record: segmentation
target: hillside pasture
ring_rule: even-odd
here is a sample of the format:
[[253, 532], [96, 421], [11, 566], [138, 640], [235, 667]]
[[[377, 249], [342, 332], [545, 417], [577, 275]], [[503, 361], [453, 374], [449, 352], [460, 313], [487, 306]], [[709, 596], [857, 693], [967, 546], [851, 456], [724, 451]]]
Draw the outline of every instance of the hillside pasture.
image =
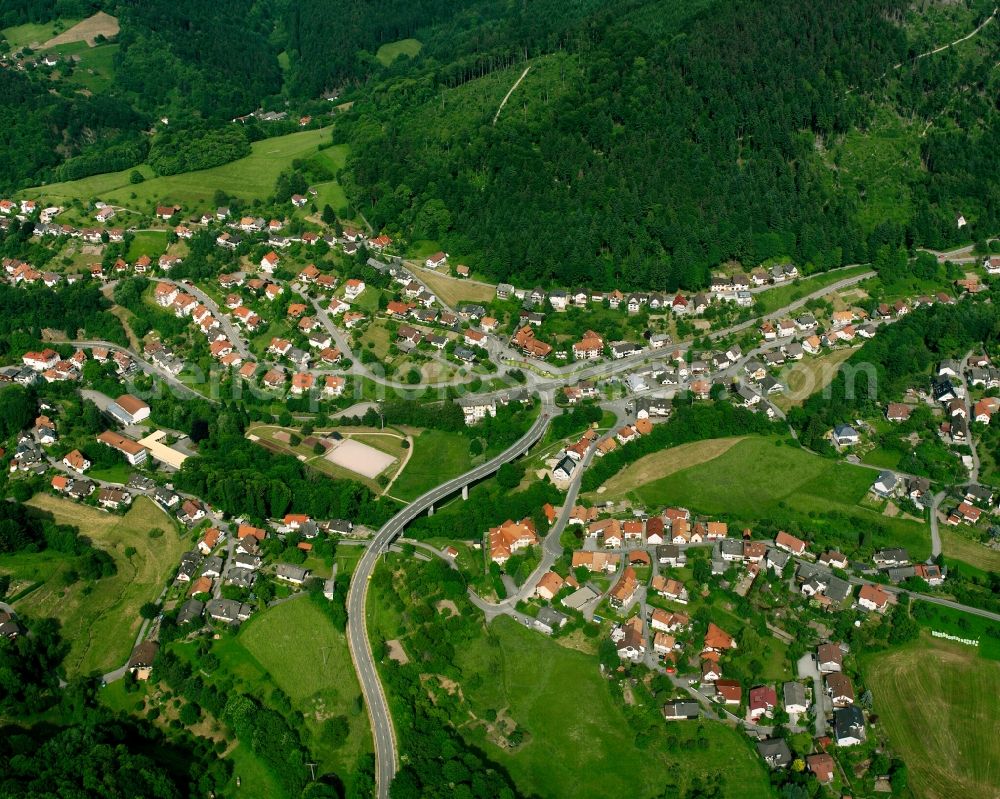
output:
[[418, 54], [422, 48], [422, 44], [419, 40], [412, 38], [408, 38], [389, 43], [383, 44], [376, 53], [376, 59], [384, 66], [389, 66], [398, 56], [403, 55], [412, 58]]
[[461, 302], [488, 303], [496, 297], [496, 286], [458, 278], [429, 269], [417, 269], [416, 274], [443, 303], [453, 308]]
[[[568, 796], [595, 799], [627, 793], [635, 797], [661, 796], [664, 774], [669, 772], [674, 781], [688, 786], [694, 777], [708, 778], [721, 787], [720, 796], [747, 799], [771, 796], [766, 770], [741, 734], [718, 723], [683, 723], [669, 729], [679, 737], [679, 755], [672, 755], [656, 744], [642, 751], [637, 746], [625, 712], [614, 700], [592, 657], [525, 629], [509, 617], [499, 617], [490, 625], [488, 636], [480, 637], [458, 653], [458, 665], [465, 677], [463, 687], [475, 717], [459, 724], [463, 734], [508, 769], [523, 793], [545, 797]], [[514, 752], [498, 746], [487, 736], [481, 714], [488, 708], [504, 712], [524, 730], [526, 742]], [[705, 751], [692, 745], [699, 731], [710, 743]], [[487, 674], [493, 676], [471, 689], [467, 678]]]
[[873, 546], [905, 546], [915, 559], [923, 560], [930, 552], [930, 536], [926, 525], [915, 521], [889, 517], [859, 504], [866, 496], [876, 473], [872, 470], [820, 457], [773, 438], [748, 437], [712, 460], [652, 481], [632, 492], [637, 500], [649, 507], [677, 504], [690, 508], [693, 512], [717, 515], [752, 526], [757, 521], [800, 522], [803, 526], [835, 544], [851, 547], [859, 532], [870, 530], [875, 523], [886, 529], [887, 535], [874, 537]]
[[137, 168], [146, 179], [137, 185], [130, 182], [131, 169], [91, 176], [79, 180], [34, 187], [21, 193], [25, 197], [67, 202], [77, 199], [86, 202], [99, 199], [130, 210], [147, 211], [159, 203], [174, 202], [182, 206], [185, 213], [214, 207], [213, 198], [217, 190], [248, 200], [266, 197], [273, 193], [278, 174], [291, 167], [292, 160], [314, 156], [329, 139], [330, 128], [303, 131], [253, 142], [251, 155], [218, 167], [159, 178], [147, 164]]
[[[321, 759], [324, 768], [344, 774], [353, 767], [361, 753], [373, 751], [367, 716], [360, 708], [360, 693], [345, 637], [308, 597], [299, 597], [271, 608], [245, 623], [236, 638], [219, 647], [218, 652], [224, 669], [255, 690], [262, 683], [272, 682], [290, 698], [294, 706], [304, 714], [313, 739], [311, 746]], [[351, 730], [343, 743], [326, 740], [321, 731], [324, 721], [338, 715], [347, 716]]]
[[726, 452], [741, 441], [742, 437], [730, 437], [688, 443], [650, 454], [631, 464], [608, 480], [598, 491], [602, 500], [620, 497], [651, 482], [687, 468], [713, 460]]
[[58, 19], [43, 23], [27, 23], [2, 29], [0, 33], [13, 49], [29, 46], [36, 46], [40, 47], [63, 31], [74, 26], [78, 20], [64, 19]]
[[[111, 554], [118, 568], [118, 574], [90, 583], [80, 579], [67, 585], [66, 575], [72, 568], [71, 559], [47, 552], [32, 556], [22, 554], [0, 558], [0, 570], [17, 575], [33, 568], [32, 558], [40, 558], [43, 566], [33, 577], [43, 584], [14, 603], [16, 610], [30, 616], [53, 616], [61, 622], [64, 636], [72, 648], [64, 664], [69, 675], [105, 672], [121, 666], [128, 657], [141, 624], [139, 609], [143, 603], [155, 600], [188, 544], [177, 533], [175, 523], [149, 499], [139, 496], [124, 517], [47, 494], [37, 494], [28, 504], [51, 517], [57, 523], [74, 525], [97, 546]], [[163, 536], [151, 538], [148, 533], [154, 529], [163, 530]], [[137, 551], [127, 557], [125, 551], [130, 546]]]
[[874, 697], [874, 709], [892, 746], [908, 765], [910, 790], [917, 799], [948, 799], [959, 796], [969, 799], [995, 799], [1000, 789], [1000, 751], [996, 743], [1000, 736], [1000, 715], [996, 711], [996, 699], [1000, 694], [1000, 663], [980, 659], [973, 648], [925, 635], [917, 641], [899, 649], [870, 656], [863, 661], [863, 670]]
[[993, 571], [1000, 572], [1000, 551], [988, 547], [945, 525], [939, 525], [939, 533], [941, 538], [943, 554], [947, 557], [959, 560], [985, 572]]
[[811, 395], [829, 385], [837, 374], [841, 364], [849, 358], [857, 347], [827, 350], [821, 355], [793, 363], [782, 371], [778, 378], [788, 389], [782, 394], [777, 396], [773, 403], [786, 412], [791, 406], [800, 406]]

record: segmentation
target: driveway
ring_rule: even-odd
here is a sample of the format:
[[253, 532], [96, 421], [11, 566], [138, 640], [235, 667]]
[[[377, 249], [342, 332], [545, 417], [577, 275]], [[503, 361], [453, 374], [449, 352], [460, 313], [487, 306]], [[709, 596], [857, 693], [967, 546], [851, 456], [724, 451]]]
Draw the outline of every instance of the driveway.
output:
[[827, 706], [829, 701], [823, 690], [822, 678], [814, 654], [809, 653], [802, 656], [797, 663], [798, 674], [800, 679], [811, 679], [813, 683], [813, 711], [815, 715], [814, 735], [818, 738], [825, 735]]

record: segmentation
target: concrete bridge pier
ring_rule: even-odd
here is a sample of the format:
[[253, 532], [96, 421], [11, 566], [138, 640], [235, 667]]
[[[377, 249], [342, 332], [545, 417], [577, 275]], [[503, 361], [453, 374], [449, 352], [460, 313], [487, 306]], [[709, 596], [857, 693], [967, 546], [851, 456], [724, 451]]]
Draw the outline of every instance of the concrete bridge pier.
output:
[[465, 485], [462, 489], [462, 499], [464, 500], [468, 500], [469, 491], [468, 486], [469, 485]]

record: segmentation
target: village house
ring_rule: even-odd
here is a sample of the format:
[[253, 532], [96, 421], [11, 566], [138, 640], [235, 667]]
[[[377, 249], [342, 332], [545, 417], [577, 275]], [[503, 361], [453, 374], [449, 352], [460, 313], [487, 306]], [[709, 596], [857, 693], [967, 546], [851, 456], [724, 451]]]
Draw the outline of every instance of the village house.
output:
[[876, 585], [866, 583], [862, 586], [858, 596], [857, 605], [866, 610], [872, 610], [880, 612], [884, 611], [889, 603], [890, 597], [882, 588]]
[[775, 689], [772, 686], [764, 685], [751, 688], [748, 694], [748, 717], [751, 722], [756, 722], [765, 717], [769, 718], [773, 715], [773, 711], [776, 706], [778, 701]]
[[616, 572], [621, 559], [620, 554], [601, 551], [578, 551], [573, 551], [571, 565], [574, 570], [579, 567], [587, 568], [590, 572], [595, 573], [603, 572], [608, 573]]
[[535, 595], [543, 599], [551, 601], [560, 590], [564, 586], [565, 582], [562, 577], [553, 571], [548, 571], [538, 582], [535, 589]]
[[62, 459], [62, 463], [67, 467], [80, 474], [81, 474], [91, 467], [91, 462], [78, 450], [74, 449]]
[[280, 260], [278, 255], [272, 250], [265, 254], [262, 258], [259, 265], [261, 270], [267, 274], [273, 274], [278, 265]]
[[617, 644], [617, 651], [620, 658], [638, 662], [644, 655], [646, 650], [642, 619], [638, 616], [634, 616], [623, 624], [616, 625], [611, 634], [612, 641]]
[[620, 609], [626, 609], [632, 602], [639, 586], [634, 569], [630, 566], [626, 566], [617, 582], [612, 588], [608, 596], [609, 603], [614, 607]]
[[508, 520], [498, 527], [490, 529], [488, 533], [490, 557], [492, 561], [502, 566], [514, 554], [528, 547], [536, 545], [538, 541], [533, 521], [529, 516], [518, 523]]

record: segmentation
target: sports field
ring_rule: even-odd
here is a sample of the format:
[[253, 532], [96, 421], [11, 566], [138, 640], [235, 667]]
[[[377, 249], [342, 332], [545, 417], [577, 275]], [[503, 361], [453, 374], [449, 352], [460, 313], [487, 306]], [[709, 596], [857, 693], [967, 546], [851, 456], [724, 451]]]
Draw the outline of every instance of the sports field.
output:
[[974, 648], [933, 638], [924, 633], [919, 640], [899, 649], [869, 656], [863, 662], [865, 677], [874, 697], [874, 709], [892, 746], [909, 766], [909, 788], [918, 799], [996, 799], [1000, 792], [1000, 715], [997, 711], [997, 699], [1000, 695], [1000, 663], [979, 658]]
[[393, 464], [396, 458], [362, 442], [349, 439], [345, 439], [334, 444], [333, 448], [327, 452], [326, 459], [333, 463], [370, 479], [374, 479]]
[[[52, 515], [56, 522], [74, 525], [97, 546], [112, 555], [118, 567], [117, 575], [91, 583], [79, 580], [66, 587], [62, 579], [72, 567], [71, 562], [60, 556], [44, 552], [34, 556], [22, 554], [0, 558], [0, 571], [26, 572], [37, 568], [30, 559], [41, 558], [45, 569], [35, 572], [35, 579], [44, 583], [15, 604], [17, 610], [31, 616], [53, 616], [62, 622], [64, 638], [72, 644], [65, 665], [68, 674], [104, 673], [122, 665], [130, 653], [141, 623], [138, 610], [142, 604], [157, 598], [169, 574], [187, 547], [186, 542], [177, 534], [175, 523], [149, 499], [138, 497], [126, 515], [120, 516], [46, 494], [37, 494], [28, 504]], [[149, 531], [159, 528], [164, 534], [151, 539]], [[125, 550], [130, 547], [136, 550], [126, 557]]]
[[212, 206], [216, 189], [248, 200], [268, 196], [273, 192], [277, 176], [296, 159], [314, 157], [319, 151], [319, 145], [329, 141], [330, 128], [324, 128], [299, 132], [253, 142], [251, 155], [219, 167], [158, 178], [147, 165], [138, 168], [147, 180], [139, 184], [130, 184], [131, 169], [91, 176], [80, 180], [35, 187], [19, 193], [23, 196], [63, 202], [79, 199], [85, 202], [98, 199], [133, 210], [147, 211], [152, 204], [174, 202], [182, 206], [185, 213]]
[[755, 520], [770, 520], [785, 523], [797, 521], [823, 535], [825, 541], [851, 548], [856, 547], [859, 531], [871, 530], [877, 523], [887, 534], [873, 536], [872, 546], [905, 546], [915, 559], [924, 559], [930, 553], [930, 536], [927, 524], [886, 516], [858, 504], [866, 495], [876, 473], [872, 470], [819, 457], [774, 438], [748, 437], [712, 460], [655, 480], [635, 490], [633, 494], [639, 501], [651, 507], [678, 504], [700, 513], [724, 515], [730, 519], [752, 525]]
[[[771, 796], [766, 770], [741, 734], [718, 723], [683, 723], [669, 729], [681, 739], [676, 754], [667, 753], [659, 740], [646, 749], [638, 749], [626, 712], [613, 698], [598, 669], [595, 657], [562, 646], [506, 617], [498, 617], [488, 628], [493, 640], [481, 636], [459, 652], [458, 664], [466, 678], [462, 685], [477, 715], [489, 708], [507, 713], [526, 732], [526, 742], [513, 753], [492, 743], [474, 718], [460, 725], [461, 732], [508, 769], [522, 792], [548, 798], [571, 796], [588, 799], [627, 795], [638, 799], [662, 795], [665, 773], [685, 787], [696, 776], [706, 777], [722, 788], [720, 796], [747, 799]], [[697, 736], [699, 726], [709, 743], [705, 750], [689, 743]], [[490, 675], [474, 689], [469, 687], [468, 677]]]

